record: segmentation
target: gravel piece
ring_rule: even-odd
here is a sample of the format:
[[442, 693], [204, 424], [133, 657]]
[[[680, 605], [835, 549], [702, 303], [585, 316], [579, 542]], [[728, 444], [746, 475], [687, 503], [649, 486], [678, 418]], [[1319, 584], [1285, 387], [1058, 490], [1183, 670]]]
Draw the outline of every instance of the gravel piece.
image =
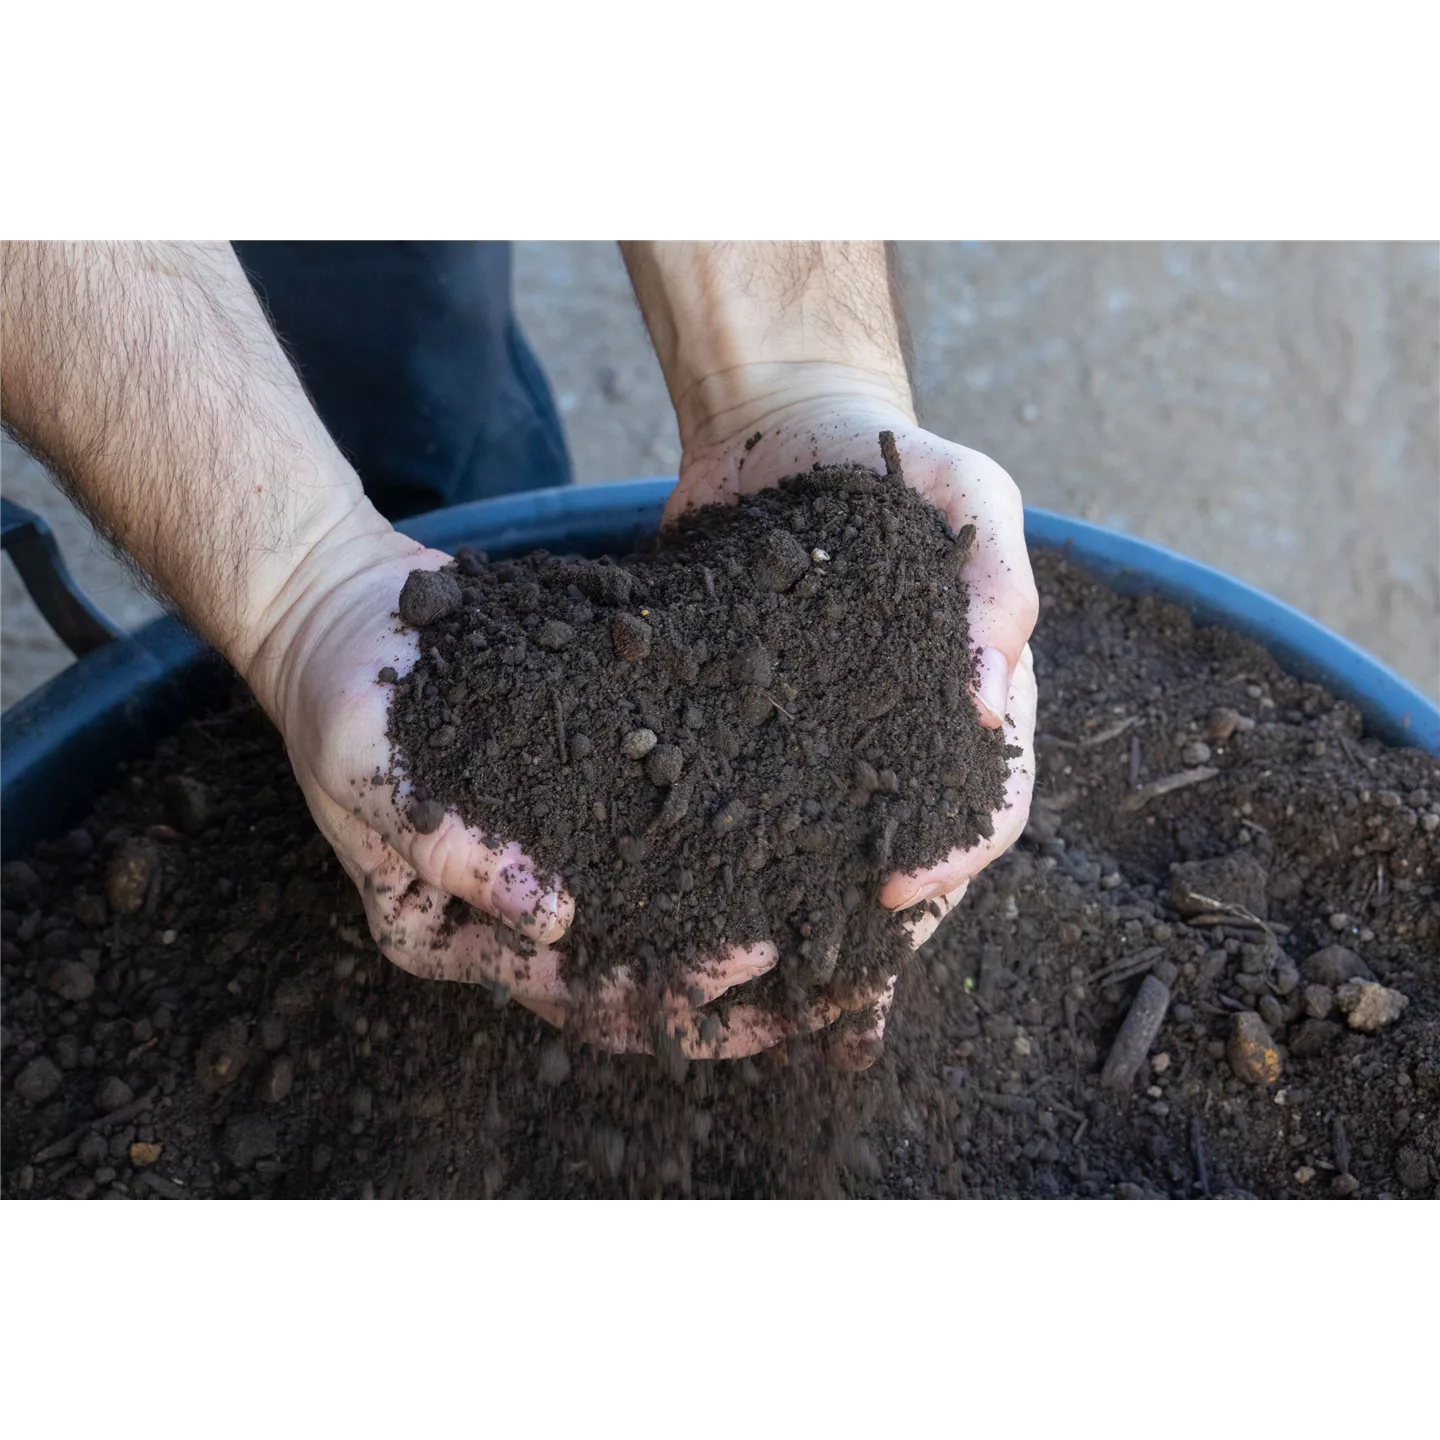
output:
[[63, 1082], [62, 1073], [52, 1061], [43, 1055], [30, 1060], [20, 1071], [14, 1082], [14, 1092], [31, 1104], [40, 1104], [50, 1099], [60, 1088]]
[[1344, 982], [1335, 992], [1335, 1005], [1344, 1014], [1351, 1029], [1364, 1032], [1373, 1032], [1393, 1024], [1409, 1004], [1409, 998], [1401, 992], [1371, 981], [1357, 979]]
[[625, 612], [614, 617], [610, 629], [611, 641], [617, 658], [624, 662], [635, 662], [650, 656], [652, 645], [652, 627], [643, 620]]
[[102, 1080], [97, 1089], [95, 1100], [98, 1109], [105, 1115], [121, 1109], [132, 1102], [134, 1098], [133, 1090], [124, 1080], [116, 1076], [110, 1076]]
[[153, 877], [160, 864], [160, 852], [151, 840], [140, 838], [133, 838], [124, 842], [112, 858], [107, 869], [106, 888], [110, 906], [118, 915], [132, 915], [139, 911], [145, 900]]
[[81, 961], [67, 960], [56, 966], [49, 979], [49, 988], [63, 1000], [76, 1003], [88, 1000], [94, 992], [96, 985], [95, 977]]
[[1245, 1083], [1266, 1086], [1278, 1080], [1281, 1070], [1280, 1056], [1274, 1042], [1260, 1015], [1252, 1011], [1243, 1011], [1233, 1017], [1230, 1037], [1226, 1046], [1226, 1058], [1235, 1077]]
[[1313, 954], [1303, 962], [1300, 968], [1306, 980], [1334, 988], [1351, 979], [1375, 980], [1375, 974], [1359, 955], [1347, 948], [1339, 945], [1330, 945]]
[[403, 624], [412, 627], [422, 627], [443, 618], [459, 607], [461, 598], [459, 584], [454, 575], [447, 572], [416, 569], [410, 573], [402, 588], [399, 601], [399, 615]]
[[657, 737], [653, 731], [647, 728], [638, 728], [627, 733], [621, 743], [621, 750], [625, 757], [632, 760], [640, 760], [647, 756], [657, 745]]

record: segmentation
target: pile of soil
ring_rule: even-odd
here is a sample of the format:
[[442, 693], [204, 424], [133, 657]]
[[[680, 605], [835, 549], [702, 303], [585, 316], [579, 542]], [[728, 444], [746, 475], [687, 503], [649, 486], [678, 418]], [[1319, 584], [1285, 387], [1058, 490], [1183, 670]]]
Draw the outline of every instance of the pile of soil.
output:
[[782, 957], [754, 997], [784, 1009], [829, 984], [878, 987], [904, 963], [910, 944], [902, 919], [874, 903], [888, 874], [920, 870], [992, 833], [1015, 747], [981, 726], [970, 698], [974, 664], [960, 571], [974, 538], [973, 525], [954, 538], [940, 513], [905, 485], [891, 434], [881, 434], [888, 471], [818, 467], [738, 504], [692, 510], [647, 553], [618, 564], [537, 554], [493, 564], [468, 551], [442, 571], [414, 571], [400, 596], [400, 619], [420, 629], [420, 662], [394, 685], [389, 717], [398, 770], [414, 787], [409, 813], [423, 830], [450, 808], [483, 832], [518, 842], [547, 878], [578, 898], [576, 917], [561, 947], [563, 976], [575, 990], [623, 965], [657, 987], [726, 945], [774, 940]]
[[366, 935], [357, 897], [309, 820], [275, 733], [248, 702], [188, 726], [127, 772], [80, 828], [3, 871], [3, 1194], [121, 1198], [204, 1196], [1428, 1196], [1440, 1181], [1440, 763], [1363, 737], [1355, 711], [1284, 673], [1257, 647], [1156, 602], [1121, 598], [1056, 557], [1035, 562], [1043, 609], [1034, 641], [1040, 696], [1038, 795], [1027, 837], [972, 884], [970, 895], [902, 974], [883, 1056], [859, 1077], [828, 1070], [813, 1039], [744, 1062], [692, 1062], [683, 1070], [582, 1048], [484, 990], [417, 980], [385, 962]]

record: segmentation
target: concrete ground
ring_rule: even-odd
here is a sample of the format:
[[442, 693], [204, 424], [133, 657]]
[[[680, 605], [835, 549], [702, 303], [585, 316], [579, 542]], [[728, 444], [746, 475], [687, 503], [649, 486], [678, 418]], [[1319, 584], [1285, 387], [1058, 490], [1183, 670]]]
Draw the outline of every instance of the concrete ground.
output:
[[[906, 244], [901, 251], [922, 418], [930, 429], [991, 454], [1015, 476], [1029, 502], [1096, 521], [1197, 556], [1302, 608], [1380, 657], [1433, 696], [1440, 696], [1440, 251], [1434, 245], [1068, 244]], [[665, 390], [613, 245], [526, 243], [516, 247], [517, 306], [524, 327], [552, 379], [581, 483], [674, 472], [680, 449]], [[49, 517], [72, 568], [102, 609], [129, 627], [157, 613], [37, 467], [7, 441], [0, 464], [3, 492]], [[7, 562], [3, 567], [0, 703], [6, 706], [67, 664]]]

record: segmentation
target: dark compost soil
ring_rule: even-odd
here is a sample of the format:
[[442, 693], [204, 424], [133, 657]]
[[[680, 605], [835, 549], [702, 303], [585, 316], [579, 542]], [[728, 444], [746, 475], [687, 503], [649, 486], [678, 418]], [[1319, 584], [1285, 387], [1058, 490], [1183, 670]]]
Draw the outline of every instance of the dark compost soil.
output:
[[738, 504], [692, 510], [651, 552], [620, 565], [537, 554], [492, 565], [468, 551], [443, 572], [413, 572], [400, 598], [400, 618], [420, 628], [421, 661], [394, 686], [389, 717], [398, 770], [413, 783], [417, 827], [434, 824], [437, 800], [488, 834], [501, 829], [579, 901], [562, 947], [564, 976], [574, 989], [623, 965], [656, 985], [726, 945], [775, 940], [782, 962], [756, 989], [759, 998], [784, 1005], [828, 984], [883, 986], [910, 948], [902, 920], [872, 902], [889, 872], [914, 872], [993, 832], [991, 814], [1002, 805], [1009, 761], [1002, 732], [982, 729], [969, 696], [973, 673], [965, 588], [957, 580], [974, 528], [952, 538], [940, 513], [905, 486], [891, 443], [890, 472], [818, 468]]
[[[3, 1194], [89, 1197], [276, 1196], [1434, 1196], [1440, 1175], [1440, 765], [1362, 737], [1356, 713], [1318, 688], [1286, 677], [1260, 649], [1157, 602], [1121, 598], [1055, 557], [1036, 560], [1043, 607], [1034, 643], [1040, 691], [1040, 775], [1031, 826], [903, 972], [882, 1058], [863, 1076], [827, 1070], [813, 1040], [745, 1062], [692, 1062], [681, 1075], [645, 1057], [607, 1057], [567, 1042], [517, 1006], [497, 1009], [488, 991], [416, 980], [386, 963], [366, 936], [357, 898], [309, 820], [275, 733], [248, 702], [186, 727], [126, 773], [82, 827], [3, 872]], [[1388, 1012], [1366, 975], [1409, 999], [1395, 1021], [1368, 1032], [1349, 1022]]]

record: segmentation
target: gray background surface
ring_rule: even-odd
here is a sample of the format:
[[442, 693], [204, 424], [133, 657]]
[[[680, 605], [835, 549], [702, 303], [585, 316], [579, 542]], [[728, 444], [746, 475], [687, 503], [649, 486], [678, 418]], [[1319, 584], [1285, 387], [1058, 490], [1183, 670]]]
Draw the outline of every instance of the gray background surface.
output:
[[[1383, 659], [1431, 695], [1440, 697], [1440, 248], [1432, 245], [1274, 244], [916, 244], [901, 246], [922, 421], [938, 433], [989, 453], [1015, 476], [1028, 502], [1090, 519], [1197, 556], [1298, 606]], [[581, 483], [675, 472], [680, 447], [663, 382], [613, 245], [579, 243], [520, 243], [516, 253], [517, 310], [555, 390]], [[72, 568], [103, 610], [130, 627], [158, 613], [39, 469], [7, 441], [0, 459], [3, 492], [49, 517]], [[0, 704], [7, 706], [68, 663], [6, 562], [1, 593]]]

